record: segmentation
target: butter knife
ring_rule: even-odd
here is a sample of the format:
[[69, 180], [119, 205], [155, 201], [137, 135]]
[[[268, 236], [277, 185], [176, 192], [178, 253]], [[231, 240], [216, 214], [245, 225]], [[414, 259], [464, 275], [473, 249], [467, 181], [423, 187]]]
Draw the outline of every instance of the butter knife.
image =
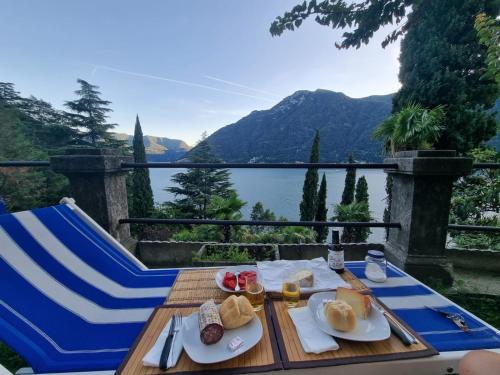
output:
[[172, 342], [175, 325], [176, 320], [172, 316], [168, 335], [165, 341], [165, 344], [162, 350], [161, 357], [160, 355], [159, 368], [164, 371], [167, 367], [168, 356], [169, 356], [171, 346]]
[[381, 306], [375, 298], [371, 297], [372, 302], [375, 307], [384, 315], [388, 322], [392, 332], [407, 346], [418, 343], [418, 340], [400, 323]]

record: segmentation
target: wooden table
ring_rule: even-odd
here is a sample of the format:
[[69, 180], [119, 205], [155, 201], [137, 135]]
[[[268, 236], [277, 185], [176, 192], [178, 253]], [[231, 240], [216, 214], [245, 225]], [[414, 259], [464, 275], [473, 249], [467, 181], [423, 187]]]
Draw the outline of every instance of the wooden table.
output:
[[[195, 311], [200, 304], [212, 297], [220, 304], [229, 294], [220, 290], [216, 285], [214, 280], [217, 269], [187, 269], [180, 272], [164, 305], [156, 309], [116, 374], [132, 375], [174, 373], [185, 374], [189, 373], [198, 374], [205, 372], [224, 373], [245, 373], [273, 371], [286, 369], [287, 373], [313, 371], [319, 373], [327, 372], [332, 373], [332, 366], [345, 365], [337, 368], [344, 374], [353, 369], [369, 365], [370, 372], [376, 368], [386, 368], [380, 374], [389, 375], [388, 366], [380, 367], [379, 363], [386, 361], [396, 361], [390, 363], [409, 363], [417, 358], [433, 356], [438, 353], [407, 326], [411, 332], [419, 339], [420, 343], [406, 347], [394, 336], [382, 341], [370, 343], [350, 342], [338, 339], [340, 349], [316, 355], [308, 354], [303, 351], [295, 329], [286, 309], [280, 300], [275, 299], [276, 295], [270, 295], [266, 301], [265, 309], [257, 313], [264, 329], [264, 336], [259, 344], [244, 354], [231, 360], [212, 365], [200, 365], [192, 362], [184, 351], [176, 367], [166, 371], [162, 371], [156, 368], [142, 366], [142, 359], [152, 346], [170, 317], [177, 312], [185, 316]], [[362, 293], [370, 293], [369, 289], [350, 272], [344, 272], [344, 279]]]

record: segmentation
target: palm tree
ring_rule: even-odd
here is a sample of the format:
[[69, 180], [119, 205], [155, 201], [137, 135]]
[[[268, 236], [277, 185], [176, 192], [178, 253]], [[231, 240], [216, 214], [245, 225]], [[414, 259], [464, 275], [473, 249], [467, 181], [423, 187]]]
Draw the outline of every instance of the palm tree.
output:
[[[225, 220], [240, 220], [242, 216], [240, 210], [246, 203], [238, 198], [237, 194], [233, 191], [229, 197], [230, 198], [225, 198], [218, 196], [214, 196], [210, 201], [208, 208], [208, 212], [214, 217], [218, 219]], [[223, 225], [224, 242], [230, 242], [231, 238], [231, 225]]]
[[416, 103], [411, 103], [398, 112], [392, 115], [381, 123], [377, 129], [373, 132], [373, 137], [384, 142], [385, 149], [393, 155], [397, 151], [411, 149], [430, 149], [438, 139], [444, 127], [445, 112], [443, 104], [431, 109], [427, 109]]

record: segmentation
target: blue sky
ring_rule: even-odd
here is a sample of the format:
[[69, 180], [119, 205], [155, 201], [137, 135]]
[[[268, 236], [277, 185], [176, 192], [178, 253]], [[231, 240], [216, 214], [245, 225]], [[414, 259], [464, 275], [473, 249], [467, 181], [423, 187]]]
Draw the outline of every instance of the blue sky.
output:
[[221, 127], [236, 121], [253, 110], [269, 108], [285, 97], [300, 89], [314, 90], [320, 88], [343, 92], [353, 97], [392, 93], [400, 87], [397, 78], [398, 68], [399, 42], [382, 50], [380, 42], [390, 29], [380, 31], [371, 44], [358, 50], [339, 51], [333, 46], [341, 33], [318, 25], [311, 19], [298, 30], [273, 39], [268, 30], [273, 19], [295, 5], [300, 0], [144, 0], [140, 1], [118, 0], [47, 0], [39, 1], [17, 0], [0, 0], [0, 81], [14, 82], [23, 95], [35, 95], [61, 108], [65, 100], [72, 100], [78, 77], [100, 86], [104, 98], [113, 102], [111, 121], [118, 123], [117, 131], [132, 133], [136, 112], [140, 116], [144, 134], [183, 139], [193, 145], [204, 130], [211, 133]]

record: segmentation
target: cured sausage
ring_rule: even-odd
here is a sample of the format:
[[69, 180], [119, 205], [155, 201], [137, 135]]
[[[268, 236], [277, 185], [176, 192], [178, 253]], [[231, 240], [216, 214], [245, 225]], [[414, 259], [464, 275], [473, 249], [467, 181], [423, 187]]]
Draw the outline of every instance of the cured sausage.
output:
[[217, 343], [223, 336], [224, 330], [220, 316], [216, 305], [213, 299], [207, 301], [200, 306], [199, 314], [199, 318], [200, 338], [204, 344], [209, 345]]

